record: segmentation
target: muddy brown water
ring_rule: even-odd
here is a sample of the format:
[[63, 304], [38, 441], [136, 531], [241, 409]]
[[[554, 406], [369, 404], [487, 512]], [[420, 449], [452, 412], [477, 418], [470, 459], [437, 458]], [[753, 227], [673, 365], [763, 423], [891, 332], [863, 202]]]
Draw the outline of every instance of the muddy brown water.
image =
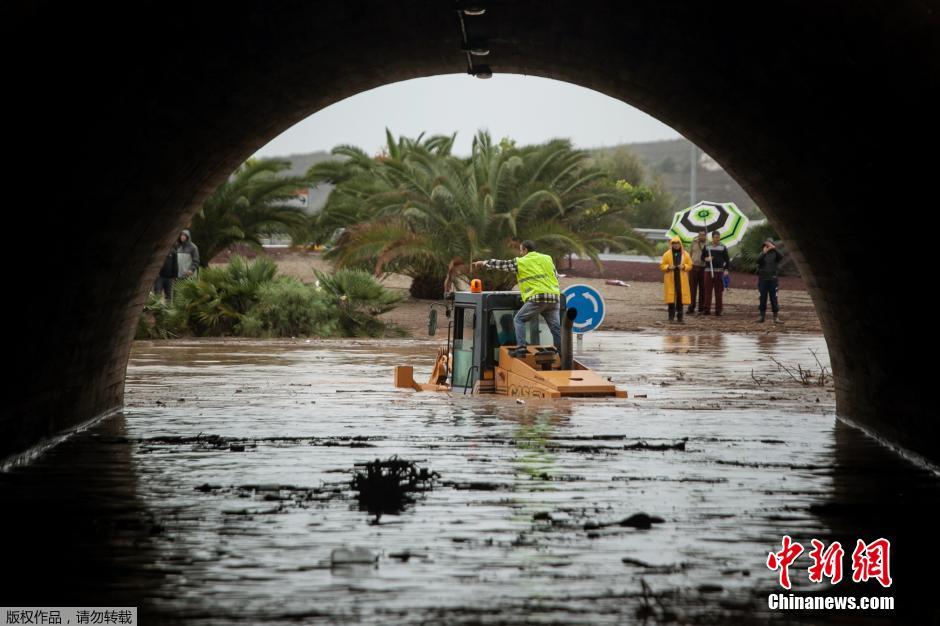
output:
[[[412, 362], [419, 380], [429, 373], [436, 344], [415, 340], [137, 343], [129, 365], [125, 412], [67, 440], [32, 463], [0, 474], [7, 570], [18, 574], [0, 595], [4, 605], [138, 605], [149, 623], [234, 624], [433, 624], [790, 623], [931, 623], [938, 620], [919, 572], [936, 524], [923, 511], [938, 494], [938, 477], [903, 460], [836, 419], [832, 385], [799, 385], [770, 360], [817, 371], [828, 364], [825, 342], [819, 335], [669, 335], [608, 332], [587, 336], [580, 358], [630, 392], [629, 399], [517, 400], [503, 397], [409, 392], [391, 387], [392, 365]], [[808, 583], [806, 554], [791, 570], [795, 594], [895, 596], [894, 612], [770, 611], [766, 596], [782, 591], [764, 561], [787, 533], [808, 547], [811, 538], [843, 541], [847, 579], [835, 586]], [[440, 474], [440, 481], [399, 514], [376, 517], [359, 509], [349, 483], [356, 464], [395, 455]], [[894, 586], [851, 582], [851, 552], [857, 537], [870, 541], [882, 536], [892, 539]], [[639, 512], [662, 519], [646, 528], [618, 524]], [[344, 564], [334, 560], [357, 548], [375, 562]]]

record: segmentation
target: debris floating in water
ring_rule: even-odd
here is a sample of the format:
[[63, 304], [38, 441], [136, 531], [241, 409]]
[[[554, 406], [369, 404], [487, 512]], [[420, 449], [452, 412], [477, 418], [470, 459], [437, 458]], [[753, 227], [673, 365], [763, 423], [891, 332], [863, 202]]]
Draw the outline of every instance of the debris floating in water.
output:
[[630, 527], [638, 529], [648, 529], [652, 528], [652, 524], [659, 524], [665, 521], [663, 518], [640, 512], [622, 520], [613, 522], [588, 521], [583, 525], [583, 529], [587, 531], [591, 531], [613, 526]]
[[426, 468], [418, 468], [415, 462], [394, 457], [386, 460], [375, 459], [374, 461], [357, 465], [365, 469], [355, 471], [351, 484], [353, 490], [357, 491], [360, 510], [366, 510], [379, 518], [383, 513], [396, 514], [415, 501], [412, 493], [427, 491], [433, 487], [434, 480], [441, 477], [438, 473], [430, 471]]
[[685, 451], [688, 438], [687, 436], [676, 442], [660, 444], [649, 444], [644, 441], [639, 441], [633, 444], [624, 445], [624, 450], [640, 450], [659, 451], [672, 450]]
[[332, 550], [330, 558], [331, 566], [355, 564], [371, 564], [378, 561], [378, 554], [373, 552], [368, 549], [359, 547], [348, 548], [344, 547]]

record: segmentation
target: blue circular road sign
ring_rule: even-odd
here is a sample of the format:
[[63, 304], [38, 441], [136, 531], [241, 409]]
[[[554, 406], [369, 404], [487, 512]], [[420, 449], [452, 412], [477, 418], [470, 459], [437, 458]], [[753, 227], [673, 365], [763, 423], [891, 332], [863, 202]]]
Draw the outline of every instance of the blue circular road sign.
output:
[[563, 292], [566, 298], [566, 304], [568, 308], [573, 308], [578, 312], [573, 324], [573, 330], [577, 333], [582, 333], [597, 329], [603, 320], [605, 309], [604, 301], [599, 292], [592, 287], [584, 284], [577, 284], [566, 287]]

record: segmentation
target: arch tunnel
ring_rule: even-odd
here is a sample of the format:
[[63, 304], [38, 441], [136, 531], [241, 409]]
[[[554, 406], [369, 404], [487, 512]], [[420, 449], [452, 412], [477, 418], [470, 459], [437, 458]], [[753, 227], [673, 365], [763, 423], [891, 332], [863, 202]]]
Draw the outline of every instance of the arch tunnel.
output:
[[[0, 416], [0, 458], [14, 454], [122, 406], [125, 371], [137, 318], [166, 249], [212, 189], [259, 147], [301, 119], [341, 99], [390, 82], [468, 70], [457, 8], [453, 2], [351, 0], [341, 3], [255, 1], [219, 3], [16, 3], [5, 8], [9, 124], [4, 138], [14, 180], [8, 180], [8, 274], [8, 389]], [[940, 84], [940, 25], [932, 2], [687, 3], [538, 0], [490, 0], [483, 15], [464, 16], [468, 42], [491, 49], [484, 61], [496, 75], [510, 73], [547, 77], [591, 88], [635, 106], [670, 125], [711, 154], [751, 194], [786, 241], [808, 283], [829, 346], [840, 416], [901, 449], [940, 462], [940, 428], [932, 402], [930, 299], [933, 271], [929, 218], [920, 217], [933, 199], [934, 167], [910, 147], [933, 145], [937, 134], [935, 102]]]

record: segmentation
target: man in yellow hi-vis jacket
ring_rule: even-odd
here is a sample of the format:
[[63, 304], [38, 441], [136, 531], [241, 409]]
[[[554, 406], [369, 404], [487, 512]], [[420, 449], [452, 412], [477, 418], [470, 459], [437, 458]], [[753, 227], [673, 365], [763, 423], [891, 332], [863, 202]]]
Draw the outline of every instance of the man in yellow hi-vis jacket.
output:
[[540, 314], [546, 322], [552, 335], [555, 349], [560, 351], [561, 342], [559, 306], [560, 300], [560, 289], [554, 264], [551, 257], [537, 252], [535, 244], [530, 240], [525, 240], [520, 245], [521, 256], [513, 259], [505, 260], [494, 259], [474, 262], [472, 266], [479, 268], [492, 269], [516, 273], [519, 287], [524, 304], [513, 317], [517, 346], [511, 354], [518, 357], [528, 353], [525, 329], [526, 324]]

